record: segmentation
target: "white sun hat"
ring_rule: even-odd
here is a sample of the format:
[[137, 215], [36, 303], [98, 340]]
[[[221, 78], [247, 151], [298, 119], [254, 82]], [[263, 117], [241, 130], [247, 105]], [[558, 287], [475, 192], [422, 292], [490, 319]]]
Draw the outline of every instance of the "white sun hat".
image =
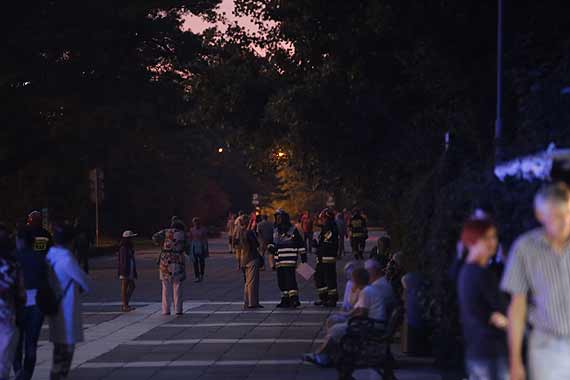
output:
[[136, 237], [139, 235], [130, 230], [126, 230], [128, 231], [124, 231], [122, 235], [123, 238], [129, 238]]

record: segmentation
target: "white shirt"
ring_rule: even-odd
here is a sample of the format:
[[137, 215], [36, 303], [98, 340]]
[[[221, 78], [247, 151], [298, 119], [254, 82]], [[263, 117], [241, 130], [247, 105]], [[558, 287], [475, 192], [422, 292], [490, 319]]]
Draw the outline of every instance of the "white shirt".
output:
[[362, 308], [368, 310], [368, 317], [374, 319], [385, 321], [388, 321], [390, 309], [394, 304], [395, 297], [391, 286], [384, 277], [382, 277], [363, 289], [360, 293], [357, 303], [354, 307], [355, 309]]

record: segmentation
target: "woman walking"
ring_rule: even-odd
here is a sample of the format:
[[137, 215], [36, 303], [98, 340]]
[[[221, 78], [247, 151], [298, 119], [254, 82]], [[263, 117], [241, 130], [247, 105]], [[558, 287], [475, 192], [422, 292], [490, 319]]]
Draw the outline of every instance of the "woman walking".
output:
[[462, 241], [468, 251], [466, 260], [460, 271], [457, 285], [462, 324], [466, 350], [466, 365], [470, 380], [507, 380], [509, 376], [508, 356], [506, 330], [508, 322], [505, 316], [506, 310], [506, 303], [499, 290], [499, 286], [496, 278], [488, 268], [489, 261], [496, 253], [498, 244], [497, 229], [489, 219], [472, 219], [465, 222], [462, 234]]
[[118, 273], [121, 284], [122, 312], [129, 312], [135, 309], [129, 305], [130, 300], [135, 289], [135, 281], [138, 277], [136, 268], [135, 253], [132, 238], [139, 236], [132, 231], [128, 230], [122, 234], [118, 257]]
[[49, 317], [50, 335], [50, 341], [54, 343], [53, 361], [50, 379], [55, 380], [64, 379], [68, 377], [74, 353], [75, 345], [84, 340], [81, 310], [80, 294], [89, 291], [87, 276], [81, 269], [71, 251], [73, 236], [72, 228], [68, 226], [55, 226], [53, 235], [54, 245], [48, 252], [47, 260], [52, 277], [51, 282], [59, 301], [57, 313]]
[[205, 258], [209, 256], [208, 235], [207, 228], [203, 227], [199, 218], [196, 216], [193, 220], [193, 227], [190, 229], [191, 255], [193, 259], [195, 278], [194, 282], [199, 282], [203, 281], [205, 269]]
[[251, 309], [264, 308], [259, 303], [259, 274], [261, 257], [258, 250], [259, 246], [258, 240], [254, 231], [246, 228], [248, 221], [248, 216], [245, 215], [241, 220], [242, 224], [239, 239], [240, 245], [237, 252], [240, 267], [243, 272], [245, 281], [244, 288], [244, 309]]

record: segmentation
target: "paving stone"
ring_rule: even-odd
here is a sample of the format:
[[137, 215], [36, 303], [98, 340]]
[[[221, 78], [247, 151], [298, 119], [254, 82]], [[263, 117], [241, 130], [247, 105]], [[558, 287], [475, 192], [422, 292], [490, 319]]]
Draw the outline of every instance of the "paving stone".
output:
[[102, 379], [106, 380], [143, 380], [150, 379], [154, 374], [161, 369], [154, 367], [152, 368], [121, 368], [116, 370], [112, 372], [107, 376]]

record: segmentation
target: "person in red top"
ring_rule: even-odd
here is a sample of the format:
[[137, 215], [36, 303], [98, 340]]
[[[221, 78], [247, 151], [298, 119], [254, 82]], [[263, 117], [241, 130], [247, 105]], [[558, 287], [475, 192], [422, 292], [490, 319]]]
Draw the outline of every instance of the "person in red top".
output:
[[313, 219], [309, 211], [305, 211], [301, 217], [301, 227], [303, 231], [306, 252], [311, 254], [312, 250], [312, 245], [314, 230], [314, 224]]

